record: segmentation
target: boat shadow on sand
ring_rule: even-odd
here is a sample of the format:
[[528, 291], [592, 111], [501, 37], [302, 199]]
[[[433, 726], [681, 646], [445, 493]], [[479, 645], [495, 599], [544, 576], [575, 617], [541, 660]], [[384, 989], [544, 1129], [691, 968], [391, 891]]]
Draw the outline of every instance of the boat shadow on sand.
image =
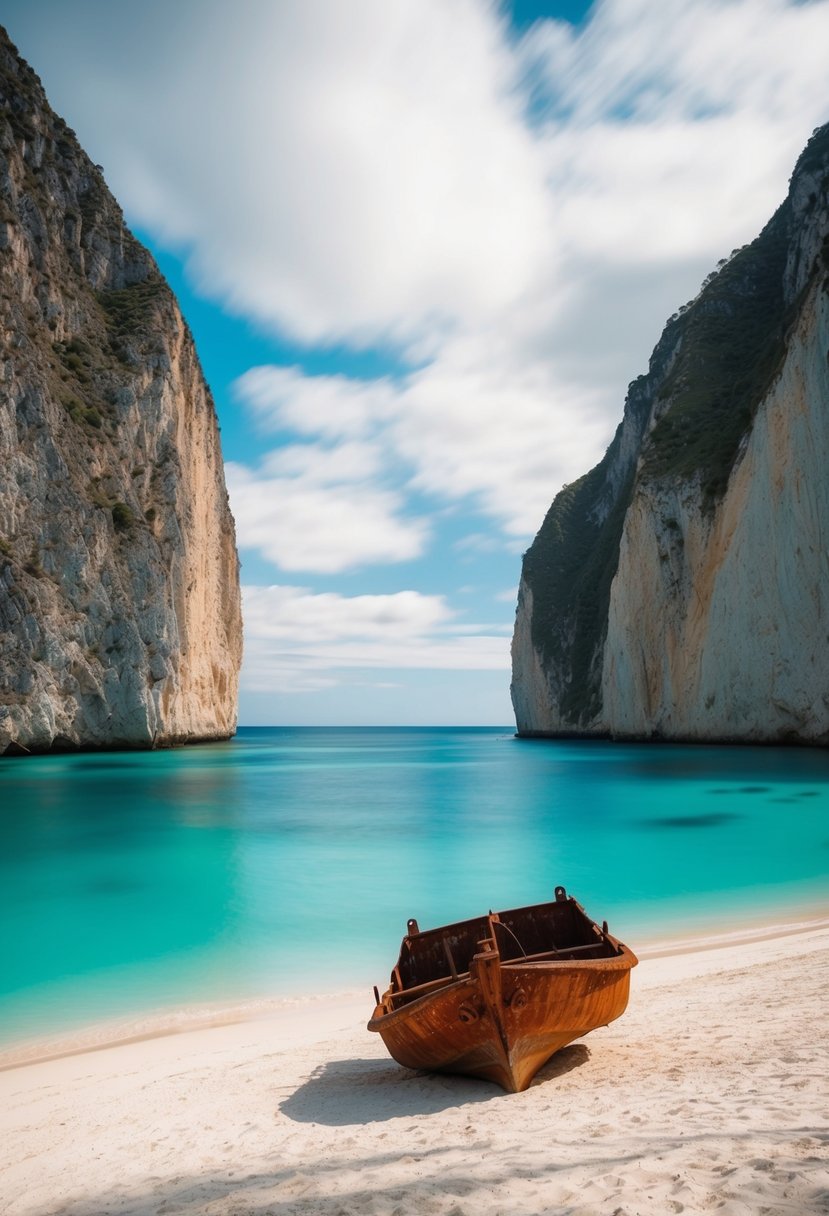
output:
[[[297, 1122], [339, 1126], [380, 1122], [400, 1117], [435, 1114], [447, 1109], [467, 1104], [520, 1099], [520, 1095], [507, 1095], [495, 1083], [466, 1077], [410, 1071], [386, 1059], [353, 1058], [345, 1060], [332, 1060], [316, 1069], [308, 1079], [279, 1104], [280, 1113]], [[558, 1051], [538, 1073], [531, 1087], [550, 1082], [585, 1064], [590, 1059], [590, 1050], [583, 1044], [577, 1042]]]

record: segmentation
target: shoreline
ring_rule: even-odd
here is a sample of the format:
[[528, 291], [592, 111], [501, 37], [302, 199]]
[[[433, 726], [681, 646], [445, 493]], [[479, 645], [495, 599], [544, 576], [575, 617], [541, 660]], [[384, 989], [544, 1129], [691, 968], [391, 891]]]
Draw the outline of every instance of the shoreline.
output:
[[630, 1004], [622, 1017], [556, 1053], [524, 1093], [507, 1095], [490, 1082], [404, 1070], [364, 1028], [370, 1012], [367, 994], [287, 1000], [241, 1020], [194, 1026], [112, 1045], [103, 1042], [55, 1059], [23, 1063], [0, 1074], [0, 1170], [4, 1216], [190, 1213], [331, 1216], [534, 1216], [541, 1214], [645, 1216], [716, 1211], [722, 1216], [764, 1212], [820, 1216], [829, 1192], [829, 1128], [824, 1079], [829, 1072], [829, 917], [816, 921], [757, 927], [739, 939], [733, 933], [646, 954], [633, 973]]
[[[0, 1047], [0, 1074], [36, 1064], [41, 1064], [151, 1041], [208, 1030], [260, 1022], [345, 1007], [365, 1008], [365, 1023], [371, 1015], [370, 989], [362, 987], [297, 995], [263, 996], [234, 1001], [202, 1002], [161, 1008], [87, 1024], [73, 1029], [14, 1040]], [[632, 946], [641, 964], [753, 947], [786, 939], [829, 931], [829, 907], [819, 909], [813, 906], [792, 908], [789, 916], [777, 908], [773, 919], [749, 918], [727, 932], [675, 935], [668, 929]], [[633, 985], [642, 973], [641, 965], [635, 974]]]

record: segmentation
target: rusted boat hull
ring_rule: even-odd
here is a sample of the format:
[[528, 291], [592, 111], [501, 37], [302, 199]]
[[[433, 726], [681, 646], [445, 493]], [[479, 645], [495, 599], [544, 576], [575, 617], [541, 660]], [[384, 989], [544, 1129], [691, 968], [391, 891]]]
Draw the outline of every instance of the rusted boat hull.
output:
[[[408, 1068], [464, 1074], [493, 1081], [509, 1092], [522, 1092], [555, 1052], [592, 1030], [619, 1018], [628, 1004], [631, 970], [638, 960], [629, 948], [592, 926], [601, 941], [591, 953], [605, 950], [608, 957], [578, 958], [579, 951], [591, 952], [590, 946], [574, 946], [572, 959], [559, 957], [565, 950], [545, 959], [503, 959], [497, 943], [500, 922], [497, 914], [495, 930], [471, 959], [468, 972], [416, 985], [410, 996], [405, 987], [395, 981], [378, 1002], [368, 1028], [379, 1033], [393, 1058]], [[511, 914], [516, 925], [520, 912], [542, 912], [544, 906]], [[427, 989], [417, 996], [417, 987]]]

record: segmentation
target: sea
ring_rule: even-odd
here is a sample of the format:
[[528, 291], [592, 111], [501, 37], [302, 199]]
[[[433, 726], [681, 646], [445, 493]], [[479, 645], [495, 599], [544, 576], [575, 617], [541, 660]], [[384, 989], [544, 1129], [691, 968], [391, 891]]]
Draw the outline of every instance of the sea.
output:
[[369, 1016], [372, 984], [384, 987], [410, 916], [423, 928], [551, 899], [560, 884], [633, 949], [664, 940], [825, 913], [829, 904], [829, 751], [517, 739], [510, 728], [395, 728], [246, 728], [230, 742], [160, 751], [75, 754], [0, 760], [0, 1046], [146, 1012], [364, 989]]

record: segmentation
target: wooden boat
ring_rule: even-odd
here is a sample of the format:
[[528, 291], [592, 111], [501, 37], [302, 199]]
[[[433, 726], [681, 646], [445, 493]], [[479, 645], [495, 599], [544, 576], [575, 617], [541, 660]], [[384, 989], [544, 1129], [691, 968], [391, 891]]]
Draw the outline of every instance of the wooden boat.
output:
[[410, 1068], [469, 1075], [494, 1081], [508, 1092], [522, 1092], [553, 1053], [586, 1033], [621, 1016], [628, 1003], [631, 970], [638, 960], [631, 950], [589, 919], [581, 905], [557, 886], [554, 902], [501, 912], [421, 932], [416, 921], [410, 919], [388, 990], [381, 997], [375, 987], [376, 1007], [367, 1028], [380, 1034], [393, 1059]]

